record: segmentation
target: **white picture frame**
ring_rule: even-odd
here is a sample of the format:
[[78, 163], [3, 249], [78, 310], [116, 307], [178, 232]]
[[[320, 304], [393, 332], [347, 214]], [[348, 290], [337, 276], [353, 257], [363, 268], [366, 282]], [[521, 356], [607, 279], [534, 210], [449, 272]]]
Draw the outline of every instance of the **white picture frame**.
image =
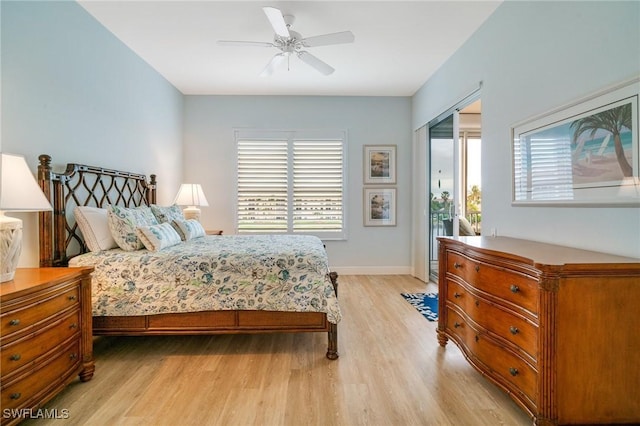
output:
[[382, 188], [364, 188], [363, 196], [364, 204], [364, 226], [396, 226], [397, 194], [396, 188]]
[[640, 118], [639, 107], [640, 77], [612, 87], [517, 125], [511, 127], [512, 155], [512, 206], [541, 206], [634, 207], [640, 206], [640, 162], [638, 132]]
[[396, 145], [364, 145], [364, 184], [396, 184]]

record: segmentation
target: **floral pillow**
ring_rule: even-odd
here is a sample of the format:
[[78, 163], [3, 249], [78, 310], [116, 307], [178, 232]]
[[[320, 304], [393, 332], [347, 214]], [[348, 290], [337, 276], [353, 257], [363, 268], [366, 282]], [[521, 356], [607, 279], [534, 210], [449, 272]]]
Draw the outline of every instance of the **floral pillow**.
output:
[[167, 223], [171, 224], [173, 220], [184, 220], [184, 216], [182, 210], [178, 205], [166, 206], [159, 206], [154, 204], [150, 206], [152, 212], [159, 223]]
[[188, 220], [174, 220], [172, 224], [175, 229], [180, 236], [183, 241], [187, 241], [194, 238], [200, 237], [205, 235], [206, 233], [200, 222], [194, 219], [190, 219]]
[[146, 206], [142, 206], [134, 208], [128, 208], [116, 206], [110, 206], [107, 212], [109, 228], [114, 239], [120, 248], [126, 251], [133, 251], [141, 249], [143, 245], [136, 232], [137, 228], [142, 226], [157, 225], [158, 223], [150, 208]]
[[179, 235], [169, 223], [161, 223], [161, 224], [139, 227], [137, 228], [136, 233], [147, 250], [155, 252], [164, 248], [172, 246], [181, 243], [181, 239]]

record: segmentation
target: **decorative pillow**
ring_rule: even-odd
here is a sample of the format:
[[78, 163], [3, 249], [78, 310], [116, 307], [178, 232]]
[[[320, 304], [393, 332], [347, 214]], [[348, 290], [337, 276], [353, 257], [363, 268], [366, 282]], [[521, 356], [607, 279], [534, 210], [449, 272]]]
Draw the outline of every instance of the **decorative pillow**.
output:
[[206, 233], [200, 222], [194, 219], [187, 220], [175, 220], [171, 223], [175, 229], [180, 236], [183, 241], [187, 241], [191, 239], [204, 236]]
[[136, 234], [140, 239], [147, 250], [155, 252], [164, 248], [172, 246], [181, 243], [181, 239], [179, 235], [169, 223], [162, 223], [154, 225], [138, 227], [136, 230]]
[[474, 236], [475, 232], [467, 219], [463, 217], [460, 217], [459, 222], [459, 235], [462, 236]]
[[103, 208], [84, 206], [79, 206], [74, 209], [74, 215], [78, 226], [83, 236], [86, 246], [91, 252], [106, 250], [119, 247], [112, 236], [108, 223], [107, 210]]
[[136, 234], [136, 229], [141, 226], [157, 225], [158, 223], [150, 208], [146, 206], [131, 208], [127, 208], [116, 206], [110, 206], [107, 212], [109, 226], [112, 236], [120, 248], [127, 251], [134, 251], [142, 248], [143, 244]]
[[171, 224], [173, 220], [184, 220], [184, 216], [182, 210], [179, 206], [174, 204], [175, 205], [163, 207], [165, 206], [151, 205], [150, 207], [152, 212], [159, 223], [164, 223], [166, 222]]

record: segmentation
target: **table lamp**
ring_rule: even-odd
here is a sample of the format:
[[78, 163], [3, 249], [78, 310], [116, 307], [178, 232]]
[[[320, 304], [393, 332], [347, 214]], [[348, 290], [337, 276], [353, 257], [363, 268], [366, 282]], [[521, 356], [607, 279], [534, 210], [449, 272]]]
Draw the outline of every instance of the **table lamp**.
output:
[[202, 189], [200, 184], [182, 184], [173, 203], [182, 206], [187, 206], [183, 211], [185, 219], [193, 219], [200, 220], [200, 211], [199, 206], [208, 206], [208, 203]]
[[5, 212], [11, 211], [18, 212], [31, 212], [51, 210], [52, 208], [30, 170], [23, 156], [11, 154], [1, 153], [0, 168], [0, 282], [10, 281], [14, 278], [15, 272], [20, 256], [22, 248], [22, 219], [5, 216]]

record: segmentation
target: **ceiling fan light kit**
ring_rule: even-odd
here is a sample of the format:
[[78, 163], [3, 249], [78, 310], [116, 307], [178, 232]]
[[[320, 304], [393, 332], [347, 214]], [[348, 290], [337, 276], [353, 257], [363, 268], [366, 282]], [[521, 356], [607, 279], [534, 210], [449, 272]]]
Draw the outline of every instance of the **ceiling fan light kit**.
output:
[[285, 59], [289, 60], [294, 53], [300, 60], [309, 65], [324, 75], [331, 75], [335, 70], [331, 66], [305, 50], [305, 48], [348, 43], [354, 42], [355, 38], [351, 31], [346, 31], [305, 38], [300, 34], [290, 29], [296, 18], [292, 15], [283, 15], [280, 10], [272, 7], [264, 7], [263, 9], [275, 33], [273, 42], [234, 41], [226, 40], [217, 41], [219, 45], [234, 46], [274, 47], [282, 51], [274, 56], [260, 74], [260, 76], [267, 76], [272, 74], [280, 63]]

